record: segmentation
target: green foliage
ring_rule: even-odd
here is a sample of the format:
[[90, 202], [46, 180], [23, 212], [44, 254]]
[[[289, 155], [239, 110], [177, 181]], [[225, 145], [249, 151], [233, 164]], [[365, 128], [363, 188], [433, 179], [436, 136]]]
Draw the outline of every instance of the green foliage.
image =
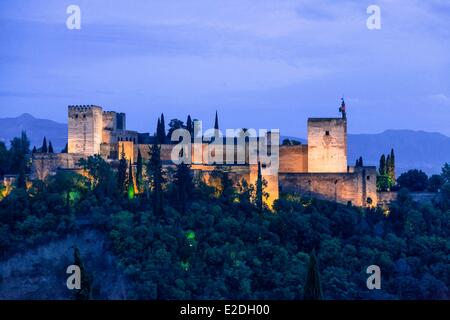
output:
[[149, 179], [149, 191], [150, 189], [152, 194], [153, 212], [161, 217], [164, 213], [164, 204], [163, 185], [165, 181], [162, 168], [162, 163], [160, 155], [160, 146], [154, 143], [150, 148], [149, 153], [150, 159], [147, 163], [147, 175]]
[[409, 190], [414, 192], [418, 192], [427, 190], [428, 186], [428, 177], [424, 172], [420, 170], [414, 169], [400, 175], [397, 181], [398, 185], [403, 188], [407, 188]]
[[128, 165], [125, 156], [124, 146], [122, 144], [122, 150], [120, 156], [119, 164], [116, 177], [117, 177], [117, 191], [119, 195], [122, 195], [126, 193], [128, 189], [127, 177], [128, 177], [127, 173], [127, 169]]
[[96, 193], [98, 195], [102, 197], [111, 197], [115, 195], [117, 189], [116, 176], [111, 167], [100, 155], [89, 156], [87, 159], [81, 159], [78, 164], [85, 169], [88, 173], [91, 179], [91, 187]]
[[74, 247], [74, 265], [78, 266], [80, 269], [81, 282], [80, 289], [75, 289], [74, 292], [74, 299], [77, 300], [90, 300], [92, 297], [92, 290], [91, 285], [92, 281], [91, 276], [87, 273], [83, 262], [81, 256], [79, 249], [76, 247]]
[[140, 149], [138, 149], [137, 161], [136, 166], [136, 182], [137, 188], [140, 193], [142, 193], [144, 189], [144, 185], [143, 168], [143, 161]]
[[380, 159], [379, 168], [379, 175], [382, 176], [386, 175], [387, 171], [386, 164], [386, 158], [384, 154], [383, 154]]
[[441, 175], [444, 180], [446, 183], [450, 183], [450, 161], [449, 163], [445, 163], [442, 169], [442, 173]]
[[183, 162], [184, 163], [179, 164], [174, 175], [174, 183], [178, 208], [183, 215], [187, 209], [187, 203], [189, 199], [192, 194], [193, 187], [194, 187], [193, 183], [193, 179], [191, 175], [191, 171], [187, 165]]
[[40, 149], [40, 152], [43, 153], [47, 153], [48, 151], [48, 149], [46, 137], [43, 138], [43, 143]]
[[316, 257], [313, 251], [310, 255], [309, 260], [308, 271], [304, 291], [304, 300], [322, 300], [322, 292], [319, 273], [317, 265]]
[[172, 135], [173, 132], [178, 129], [185, 129], [186, 127], [182, 121], [178, 119], [172, 119], [169, 123], [169, 129], [167, 135], [168, 138], [171, 139]]
[[[170, 182], [165, 182], [158, 146], [154, 145], [150, 150], [150, 160], [146, 165], [149, 189], [153, 193], [150, 199], [144, 194], [136, 194], [133, 202], [117, 196], [115, 175], [109, 164], [99, 156], [90, 157], [80, 162], [89, 175], [88, 179], [75, 173], [62, 171], [44, 181], [34, 181], [31, 189], [16, 188], [0, 202], [0, 256], [2, 260], [53, 240], [62, 238], [83, 228], [94, 228], [108, 236], [110, 248], [120, 269], [129, 285], [128, 297], [134, 299], [412, 299], [448, 299], [450, 278], [448, 255], [450, 244], [450, 182], [441, 187], [442, 200], [426, 204], [414, 202], [406, 189], [400, 190], [397, 201], [391, 204], [387, 217], [382, 209], [364, 209], [308, 198], [295, 194], [282, 194], [274, 206], [274, 213], [264, 210], [260, 212], [255, 204], [256, 188], [243, 180], [235, 190], [227, 173], [222, 170], [214, 173], [220, 180], [219, 191], [207, 185], [200, 179], [189, 177], [190, 186], [184, 213], [178, 195], [184, 188], [189, 170], [180, 166], [175, 173], [179, 176]], [[376, 292], [367, 290], [365, 269], [372, 264], [380, 265], [383, 274], [382, 289]], [[89, 288], [95, 270], [86, 271], [84, 262], [79, 254], [74, 256], [77, 265], [83, 265], [82, 274], [87, 274], [82, 288]], [[80, 299], [92, 298], [91, 289], [79, 294]]]
[[393, 183], [390, 177], [386, 174], [382, 175], [378, 175], [376, 185], [377, 183], [377, 190], [380, 191], [389, 191], [393, 184]]
[[439, 175], [433, 175], [429, 178], [428, 183], [428, 191], [433, 192], [438, 192], [441, 188], [445, 182], [443, 176]]

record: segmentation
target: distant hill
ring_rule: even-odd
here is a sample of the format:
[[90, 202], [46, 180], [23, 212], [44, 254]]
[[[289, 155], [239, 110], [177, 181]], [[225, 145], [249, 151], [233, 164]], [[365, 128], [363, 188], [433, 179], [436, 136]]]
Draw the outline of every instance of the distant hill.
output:
[[55, 152], [58, 152], [65, 147], [67, 140], [67, 125], [44, 119], [38, 119], [29, 114], [22, 114], [21, 116], [14, 118], [0, 118], [0, 141], [4, 141], [8, 145], [14, 137], [20, 136], [22, 130], [26, 131], [31, 143], [31, 147], [36, 146], [37, 148], [41, 147], [44, 136], [52, 142]]
[[[445, 162], [450, 162], [450, 138], [440, 133], [433, 133], [421, 131], [405, 130], [387, 130], [378, 134], [348, 134], [348, 161], [351, 165], [355, 163], [356, 159], [362, 156], [365, 165], [374, 165], [378, 166], [381, 154], [385, 154], [390, 153], [391, 148], [394, 148], [396, 159], [396, 173], [399, 174], [410, 169], [420, 169], [429, 174], [440, 173], [442, 167]], [[294, 137], [282, 136], [281, 140], [286, 138], [296, 140], [306, 144], [306, 139], [304, 139]]]
[[397, 174], [413, 168], [420, 169], [429, 174], [440, 173], [442, 167], [445, 162], [450, 162], [450, 138], [440, 133], [433, 133], [421, 131], [405, 130], [387, 130], [379, 134], [350, 134], [348, 137], [348, 154], [349, 163], [353, 164], [358, 156], [362, 156], [365, 164], [378, 166], [380, 155], [389, 153], [391, 148], [394, 148], [396, 159]]
[[[397, 174], [415, 168], [423, 170], [428, 174], [440, 173], [442, 166], [445, 162], [450, 162], [450, 138], [440, 133], [433, 133], [421, 131], [405, 130], [388, 130], [378, 134], [349, 134], [348, 139], [348, 158], [349, 164], [354, 164], [357, 157], [362, 156], [366, 165], [378, 165], [380, 157], [382, 153], [387, 154], [393, 147], [396, 154]], [[13, 137], [19, 136], [22, 130], [25, 130], [31, 142], [31, 147], [35, 146], [40, 147], [44, 136], [51, 140], [54, 147], [55, 151], [59, 151], [65, 147], [67, 140], [67, 125], [44, 119], [38, 119], [29, 114], [24, 114], [15, 118], [0, 118], [0, 141], [4, 141], [8, 144]], [[281, 140], [287, 138], [296, 140], [306, 143], [305, 139], [294, 137], [282, 136]]]

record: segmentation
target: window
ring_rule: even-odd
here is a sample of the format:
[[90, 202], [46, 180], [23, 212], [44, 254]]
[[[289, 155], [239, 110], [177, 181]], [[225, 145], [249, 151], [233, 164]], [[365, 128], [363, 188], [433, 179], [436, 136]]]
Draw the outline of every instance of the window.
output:
[[370, 176], [367, 176], [367, 180], [369, 181], [370, 180]]
[[330, 134], [330, 131], [326, 131], [325, 134], [327, 136], [331, 135]]

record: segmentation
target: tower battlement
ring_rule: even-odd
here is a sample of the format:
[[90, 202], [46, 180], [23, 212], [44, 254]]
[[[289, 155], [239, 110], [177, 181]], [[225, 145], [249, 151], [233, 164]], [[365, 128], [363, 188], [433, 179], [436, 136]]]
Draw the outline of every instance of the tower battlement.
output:
[[102, 107], [94, 105], [69, 105], [68, 107], [69, 111], [86, 112], [93, 109], [97, 109], [102, 110]]

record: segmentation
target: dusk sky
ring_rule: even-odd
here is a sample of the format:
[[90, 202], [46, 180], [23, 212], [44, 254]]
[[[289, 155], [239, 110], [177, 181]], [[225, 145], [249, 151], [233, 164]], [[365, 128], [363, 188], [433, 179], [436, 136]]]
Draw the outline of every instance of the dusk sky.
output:
[[[217, 108], [221, 128], [279, 128], [282, 135], [305, 137], [307, 117], [338, 116], [340, 98], [344, 95], [347, 105], [350, 133], [375, 133], [390, 129], [409, 129], [439, 132], [450, 135], [450, 0], [349, 1], [297, 0], [158, 1], [54, 0], [22, 0], [18, 1], [0, 1], [0, 117], [14, 117], [26, 112], [38, 117], [66, 123], [68, 104], [92, 104], [127, 113], [128, 128], [144, 132], [154, 132], [159, 113], [164, 112], [166, 121], [176, 117], [185, 120], [188, 113], [193, 117], [204, 120], [204, 126], [212, 126]], [[66, 26], [66, 7], [76, 3], [81, 9], [81, 30], [69, 30]], [[367, 7], [373, 3], [381, 7], [381, 30], [370, 30], [366, 27]]]

